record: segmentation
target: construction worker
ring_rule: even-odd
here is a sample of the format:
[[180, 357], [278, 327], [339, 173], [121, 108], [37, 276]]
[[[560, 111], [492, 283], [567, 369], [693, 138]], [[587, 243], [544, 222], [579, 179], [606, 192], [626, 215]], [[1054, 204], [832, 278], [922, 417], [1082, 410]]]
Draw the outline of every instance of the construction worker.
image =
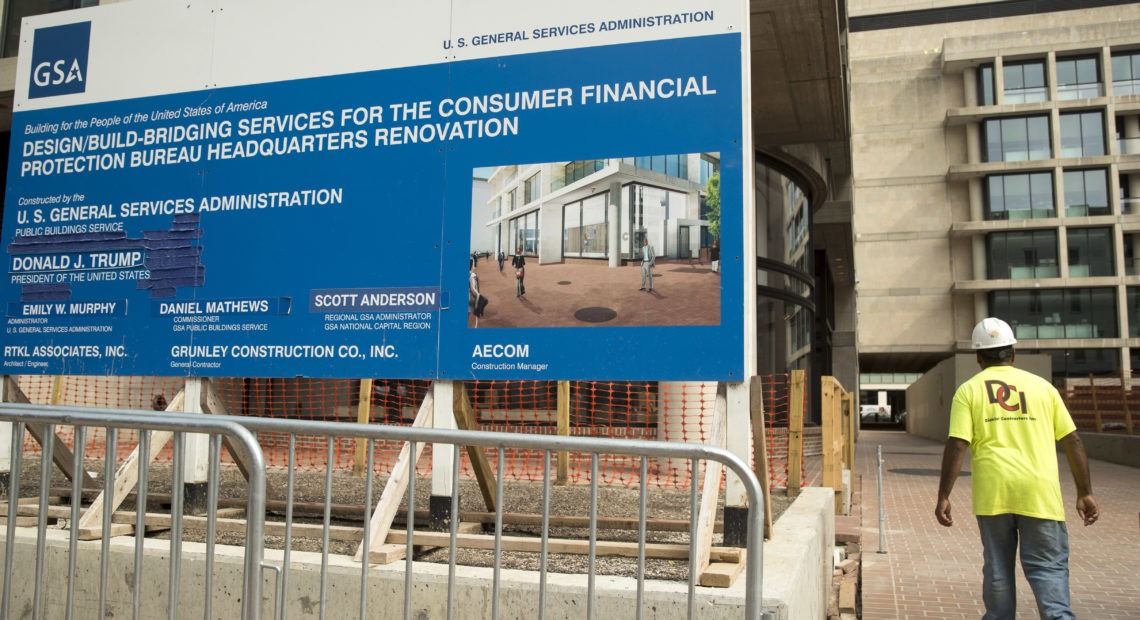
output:
[[957, 389], [951, 406], [948, 438], [943, 456], [935, 516], [941, 526], [953, 526], [950, 496], [968, 448], [972, 455], [972, 501], [983, 545], [983, 597], [986, 619], [1012, 618], [1016, 615], [1015, 564], [1019, 549], [1023, 571], [1032, 587], [1041, 618], [1074, 618], [1070, 603], [1069, 574], [1069, 548], [1056, 454], [1056, 441], [1062, 444], [1077, 488], [1076, 510], [1086, 526], [1096, 523], [1099, 509], [1092, 493], [1087, 456], [1072, 419], [1057, 390], [1045, 379], [1014, 367], [1016, 339], [1008, 323], [996, 318], [985, 318], [974, 328], [972, 338], [977, 361], [982, 370]]

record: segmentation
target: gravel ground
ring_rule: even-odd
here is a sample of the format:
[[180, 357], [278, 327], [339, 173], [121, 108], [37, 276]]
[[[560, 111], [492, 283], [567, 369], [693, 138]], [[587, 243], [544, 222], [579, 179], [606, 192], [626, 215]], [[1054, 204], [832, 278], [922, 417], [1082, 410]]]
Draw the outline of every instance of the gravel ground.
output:
[[[294, 503], [312, 502], [322, 504], [328, 487], [331, 501], [337, 508], [332, 525], [363, 527], [365, 480], [349, 473], [337, 472], [328, 481], [324, 473], [296, 472], [294, 484]], [[689, 516], [691, 498], [689, 492], [650, 488], [647, 494], [647, 517], [653, 519], [687, 520]], [[640, 503], [640, 488], [598, 487], [598, 517], [638, 518]], [[539, 515], [542, 508], [542, 483], [508, 481], [503, 488], [503, 513]], [[584, 485], [551, 487], [550, 505], [551, 515], [589, 516], [590, 488]], [[646, 563], [646, 576], [651, 579], [688, 580], [688, 561], [649, 559]], [[565, 573], [586, 573], [589, 569], [589, 555], [564, 553], [548, 555], [547, 571]], [[595, 574], [633, 576], [637, 574], [636, 558], [598, 556], [595, 560]], [[234, 467], [222, 470], [219, 498], [243, 499], [248, 486]], [[539, 571], [541, 555], [527, 552], [501, 552], [501, 568]], [[460, 480], [460, 511], [486, 511], [476, 481]], [[169, 465], [153, 465], [150, 469], [149, 494], [168, 495], [171, 487]], [[26, 461], [21, 481], [22, 497], [38, 497], [39, 464]], [[471, 566], [493, 566], [493, 552], [459, 548], [456, 563]], [[270, 500], [285, 500], [287, 479], [284, 472], [270, 472], [267, 477]], [[637, 530], [597, 529], [598, 541], [638, 542]], [[648, 531], [646, 542], [686, 543], [688, 532]], [[442, 563], [448, 562], [448, 550], [444, 548], [419, 549], [415, 560]], [[549, 537], [588, 540], [589, 532], [584, 528], [552, 528]], [[536, 526], [504, 524], [503, 535], [540, 537], [540, 529]], [[418, 478], [416, 485], [416, 507], [426, 509], [431, 486], [428, 478]], [[321, 538], [300, 538], [294, 533], [293, 550], [321, 552]], [[781, 490], [771, 496], [773, 522], [792, 503]], [[332, 540], [329, 545], [328, 553], [354, 555], [358, 542]], [[306, 514], [299, 510], [294, 517], [294, 523], [323, 523], [322, 513]], [[219, 533], [217, 543], [242, 546], [245, 536]], [[184, 540], [204, 541], [204, 530], [188, 527], [184, 531]], [[378, 501], [386, 480], [378, 477], [373, 483], [372, 502]], [[284, 539], [278, 536], [266, 536], [267, 548], [284, 548]], [[70, 482], [56, 472], [51, 485], [58, 489], [70, 488]], [[273, 512], [267, 516], [267, 522], [284, 522], [284, 515]], [[406, 504], [406, 493], [395, 529], [405, 528], [402, 514]], [[119, 509], [134, 511], [133, 501], [128, 501]], [[716, 533], [712, 544], [720, 545], [721, 535]], [[493, 525], [486, 525], [483, 530], [493, 534]], [[425, 523], [417, 521], [417, 530], [424, 530]], [[150, 512], [163, 510], [152, 504]], [[156, 538], [169, 537], [165, 534], [155, 534]]]

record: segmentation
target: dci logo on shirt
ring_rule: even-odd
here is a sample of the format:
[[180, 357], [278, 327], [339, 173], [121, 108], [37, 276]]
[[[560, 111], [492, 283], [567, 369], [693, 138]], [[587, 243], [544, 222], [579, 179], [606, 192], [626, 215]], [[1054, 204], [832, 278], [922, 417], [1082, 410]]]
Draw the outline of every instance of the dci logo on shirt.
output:
[[85, 92], [90, 41], [91, 21], [43, 28], [35, 30], [32, 54], [32, 71], [28, 99], [79, 93]]

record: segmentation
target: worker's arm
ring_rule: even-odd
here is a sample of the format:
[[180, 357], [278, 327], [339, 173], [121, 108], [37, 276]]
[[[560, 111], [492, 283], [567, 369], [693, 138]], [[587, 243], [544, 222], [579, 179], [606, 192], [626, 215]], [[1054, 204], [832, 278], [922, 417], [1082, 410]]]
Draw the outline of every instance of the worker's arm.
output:
[[1096, 522], [1099, 516], [1098, 504], [1092, 494], [1090, 474], [1087, 455], [1082, 442], [1078, 433], [1073, 431], [1061, 439], [1061, 444], [1065, 452], [1077, 491], [1077, 498], [1076, 505], [1078, 513], [1086, 526], [1090, 525]]
[[969, 444], [960, 438], [950, 437], [945, 445], [942, 462], [940, 480], [935, 515], [940, 524], [948, 527], [953, 525], [953, 520], [951, 512], [950, 494], [958, 477]]

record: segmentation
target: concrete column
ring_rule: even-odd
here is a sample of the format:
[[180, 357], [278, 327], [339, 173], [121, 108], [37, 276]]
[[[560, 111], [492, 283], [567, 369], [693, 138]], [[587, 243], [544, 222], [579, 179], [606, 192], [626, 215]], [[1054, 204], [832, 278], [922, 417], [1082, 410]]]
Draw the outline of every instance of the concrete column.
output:
[[963, 79], [963, 96], [964, 100], [963, 105], [968, 107], [979, 106], [977, 87], [977, 68], [971, 67], [965, 70], [962, 75]]
[[[453, 446], [449, 444], [435, 444], [432, 450], [432, 481], [429, 502], [429, 527], [438, 531], [448, 528], [451, 511], [453, 489], [455, 484], [453, 473], [454, 461], [454, 453]], [[432, 385], [434, 405], [432, 428], [452, 430], [457, 429], [454, 411], [454, 383], [450, 381], [434, 381]], [[414, 463], [411, 470], [413, 476], [415, 471]]]
[[[984, 221], [985, 217], [984, 212], [984, 203], [983, 180], [979, 178], [973, 178], [968, 181], [968, 194], [970, 214], [971, 221]], [[971, 161], [977, 161], [972, 158]]]
[[972, 280], [983, 280], [987, 279], [985, 242], [985, 237], [981, 235], [976, 235], [971, 238], [972, 262]]
[[[184, 440], [184, 466], [183, 470], [185, 485], [184, 498], [186, 514], [205, 514], [207, 506], [208, 492], [209, 436], [204, 434], [186, 434]], [[205, 379], [191, 377], [185, 381], [183, 412], [203, 414], [201, 406]]]
[[620, 182], [614, 182], [609, 185], [608, 197], [609, 201], [608, 210], [608, 244], [609, 248], [608, 265], [611, 268], [621, 267], [621, 241], [623, 232], [627, 233], [630, 231], [623, 231], [625, 223], [621, 220], [622, 188]]

